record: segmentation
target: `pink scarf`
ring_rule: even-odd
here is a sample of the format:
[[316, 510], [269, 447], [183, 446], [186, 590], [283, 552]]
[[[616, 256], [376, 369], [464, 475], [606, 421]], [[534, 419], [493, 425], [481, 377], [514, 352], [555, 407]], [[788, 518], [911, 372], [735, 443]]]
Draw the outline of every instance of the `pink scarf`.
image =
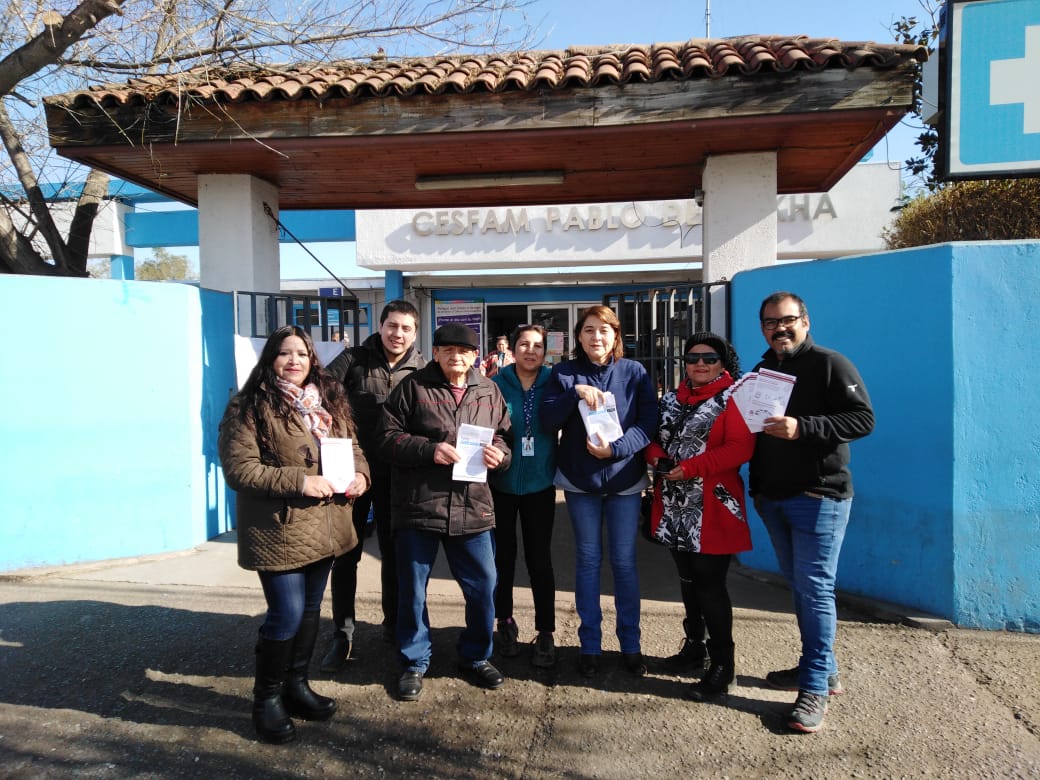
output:
[[322, 406], [320, 392], [315, 384], [309, 383], [302, 388], [279, 378], [276, 382], [279, 389], [301, 415], [305, 421], [309, 430], [316, 438], [321, 439], [329, 435], [332, 427], [332, 417]]

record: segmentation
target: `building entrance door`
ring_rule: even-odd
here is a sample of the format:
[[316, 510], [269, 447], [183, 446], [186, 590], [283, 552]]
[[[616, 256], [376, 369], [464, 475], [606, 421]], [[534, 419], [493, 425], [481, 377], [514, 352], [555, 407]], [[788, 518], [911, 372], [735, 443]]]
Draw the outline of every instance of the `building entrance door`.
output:
[[529, 305], [528, 310], [528, 322], [543, 326], [546, 330], [546, 365], [552, 365], [568, 358], [572, 347], [572, 334], [574, 325], [581, 313], [586, 308], [599, 302], [593, 301], [580, 303], [545, 304]]

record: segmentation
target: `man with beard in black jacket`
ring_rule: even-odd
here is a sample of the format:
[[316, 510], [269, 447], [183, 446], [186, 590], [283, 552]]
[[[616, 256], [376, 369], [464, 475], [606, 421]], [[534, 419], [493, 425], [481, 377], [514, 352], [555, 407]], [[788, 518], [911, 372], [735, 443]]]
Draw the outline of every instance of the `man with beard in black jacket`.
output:
[[853, 493], [848, 443], [871, 433], [875, 421], [868, 393], [854, 365], [840, 353], [816, 345], [809, 335], [810, 321], [804, 301], [792, 292], [776, 292], [766, 298], [760, 308], [760, 324], [769, 349], [755, 369], [766, 368], [797, 377], [784, 415], [765, 419], [750, 465], [750, 493], [770, 535], [781, 571], [792, 588], [802, 647], [799, 667], [767, 673], [766, 681], [776, 689], [798, 691], [798, 697], [786, 723], [793, 730], [812, 733], [821, 729], [829, 697], [843, 692], [833, 648], [836, 630], [835, 583], [839, 556], [850, 512]]
[[390, 466], [378, 459], [374, 439], [375, 430], [382, 413], [382, 407], [394, 387], [424, 365], [425, 361], [414, 347], [418, 328], [419, 312], [410, 302], [395, 299], [385, 305], [380, 316], [380, 328], [360, 345], [343, 350], [326, 368], [330, 373], [344, 383], [357, 429], [357, 437], [371, 469], [371, 488], [354, 501], [353, 520], [359, 543], [354, 549], [336, 559], [331, 574], [332, 613], [335, 629], [327, 651], [321, 662], [321, 671], [333, 673], [341, 670], [353, 653], [357, 568], [361, 558], [368, 513], [372, 508], [381, 560], [381, 578], [384, 639], [393, 641], [397, 610], [397, 578], [390, 518]]

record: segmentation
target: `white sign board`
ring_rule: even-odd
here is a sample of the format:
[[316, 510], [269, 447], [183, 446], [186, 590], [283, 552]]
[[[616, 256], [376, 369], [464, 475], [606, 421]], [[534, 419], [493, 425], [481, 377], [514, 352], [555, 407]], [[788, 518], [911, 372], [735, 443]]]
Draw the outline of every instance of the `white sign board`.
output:
[[[495, 269], [674, 262], [699, 262], [702, 257], [702, 210], [692, 198], [688, 200], [489, 208], [357, 211], [357, 265], [374, 270], [426, 271], [456, 269]], [[890, 224], [900, 196], [900, 169], [883, 164], [859, 164], [828, 193], [778, 196], [777, 203], [778, 234], [777, 255], [779, 259], [825, 258], [875, 252], [884, 248], [880, 233]]]

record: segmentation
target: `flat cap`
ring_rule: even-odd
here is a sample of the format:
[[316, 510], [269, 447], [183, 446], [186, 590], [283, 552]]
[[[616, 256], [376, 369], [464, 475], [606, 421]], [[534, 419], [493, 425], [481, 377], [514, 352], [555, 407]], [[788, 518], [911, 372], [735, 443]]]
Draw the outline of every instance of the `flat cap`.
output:
[[460, 323], [448, 323], [437, 328], [433, 336], [433, 346], [460, 346], [476, 350], [480, 349], [477, 334], [469, 327]]

